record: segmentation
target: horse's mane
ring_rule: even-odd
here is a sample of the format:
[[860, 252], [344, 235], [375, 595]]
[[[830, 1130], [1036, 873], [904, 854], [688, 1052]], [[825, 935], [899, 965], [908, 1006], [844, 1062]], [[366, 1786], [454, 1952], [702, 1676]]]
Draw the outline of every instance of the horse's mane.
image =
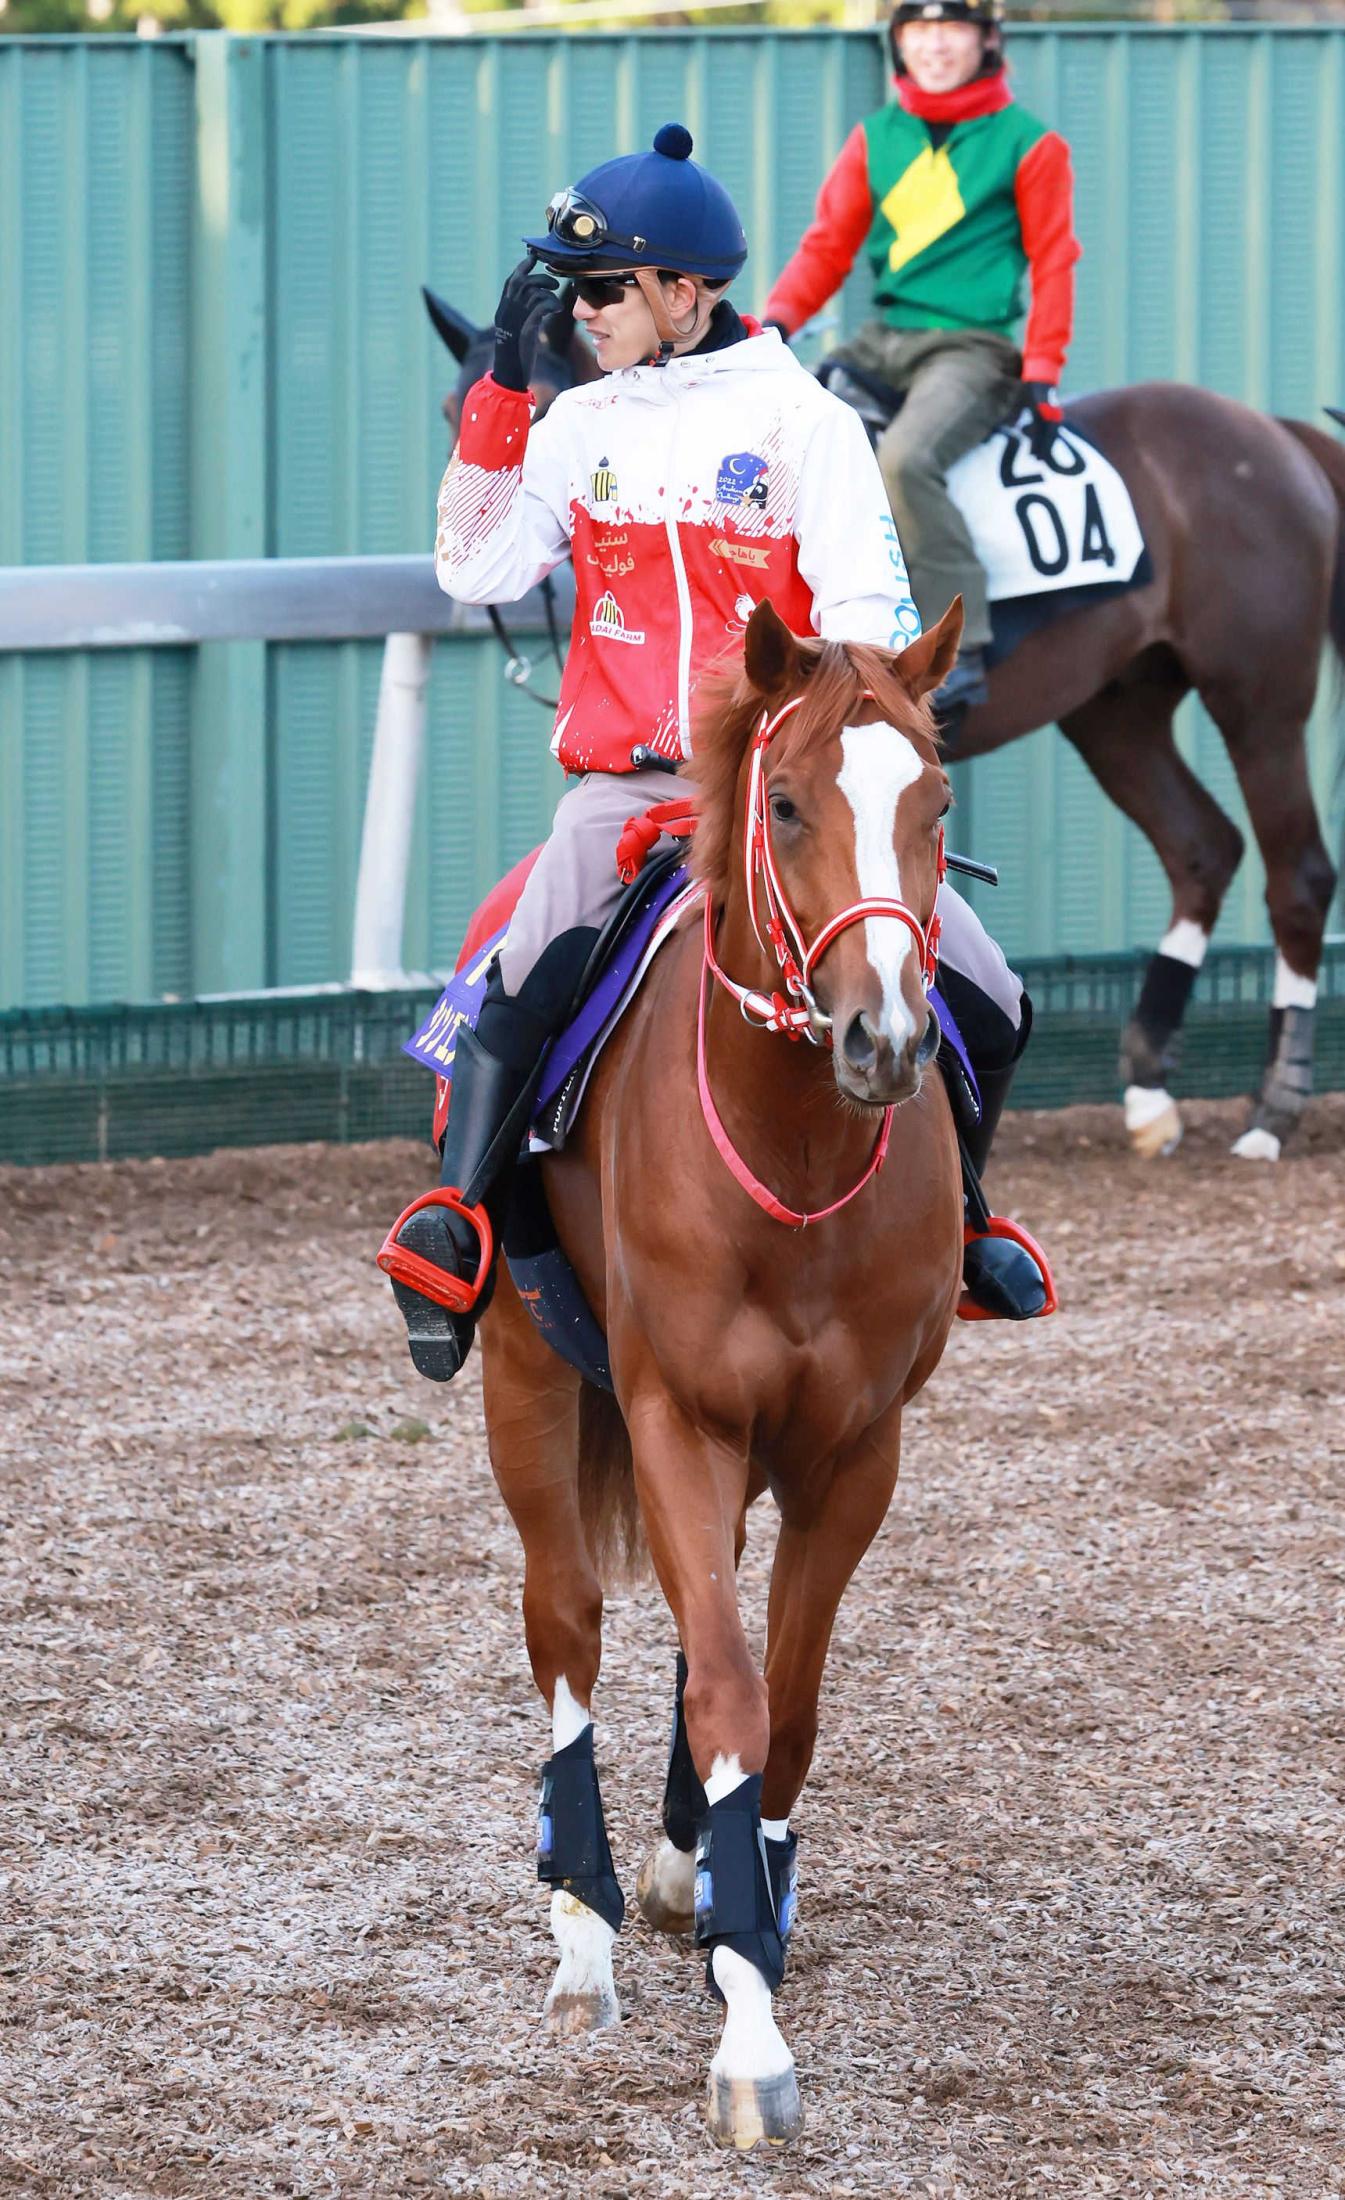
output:
[[[798, 756], [835, 735], [838, 728], [877, 716], [911, 738], [928, 761], [937, 761], [939, 750], [933, 714], [928, 701], [914, 698], [896, 671], [892, 654], [872, 645], [806, 639], [796, 641], [806, 701], [779, 730], [779, 754]], [[742, 825], [737, 795], [742, 763], [767, 702], [748, 680], [742, 661], [705, 675], [698, 684], [692, 742], [697, 800], [697, 825], [692, 844], [692, 870], [707, 882], [713, 901], [725, 899], [737, 837]], [[773, 698], [772, 710], [786, 698]]]

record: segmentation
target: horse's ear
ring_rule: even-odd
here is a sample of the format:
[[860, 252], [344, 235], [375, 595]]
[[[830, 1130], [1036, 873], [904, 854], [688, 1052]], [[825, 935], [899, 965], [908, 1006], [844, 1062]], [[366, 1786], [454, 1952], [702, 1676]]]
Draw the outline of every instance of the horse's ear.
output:
[[744, 661], [747, 677], [753, 688], [764, 697], [788, 693], [801, 683], [801, 659], [796, 638], [766, 597], [758, 603], [748, 620], [745, 633]]
[[426, 286], [422, 286], [422, 294], [429, 317], [435, 329], [460, 365], [471, 347], [490, 331], [478, 331], [472, 323]]
[[941, 685], [955, 662], [963, 626], [963, 600], [959, 594], [937, 624], [925, 632], [895, 659], [894, 669], [910, 693], [918, 700]]

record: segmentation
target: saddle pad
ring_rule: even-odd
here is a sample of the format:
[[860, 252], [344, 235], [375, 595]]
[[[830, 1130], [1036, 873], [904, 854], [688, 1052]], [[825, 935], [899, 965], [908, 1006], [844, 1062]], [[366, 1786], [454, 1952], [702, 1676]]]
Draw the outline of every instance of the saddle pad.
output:
[[[606, 964], [577, 1014], [551, 1047], [538, 1095], [535, 1117], [545, 1117], [551, 1102], [596, 1040], [607, 1036], [654, 950], [669, 933], [673, 919], [700, 889], [687, 884], [685, 865], [652, 877], [649, 895], [622, 935], [615, 956]], [[402, 1050], [435, 1073], [439, 1083], [435, 1137], [443, 1127], [458, 1031], [464, 1024], [474, 1029], [480, 1012], [490, 971], [508, 929], [509, 918], [536, 856], [525, 858], [493, 891], [471, 921], [462, 958], [432, 1011]], [[493, 917], [494, 930], [484, 930]]]
[[988, 581], [990, 601], [998, 602], [1099, 586], [1127, 586], [1136, 580], [1146, 550], [1129, 491], [1117, 470], [1077, 428], [1061, 426], [1047, 459], [1034, 458], [1025, 425], [1014, 422], [997, 430], [948, 471], [948, 489], [965, 518]]

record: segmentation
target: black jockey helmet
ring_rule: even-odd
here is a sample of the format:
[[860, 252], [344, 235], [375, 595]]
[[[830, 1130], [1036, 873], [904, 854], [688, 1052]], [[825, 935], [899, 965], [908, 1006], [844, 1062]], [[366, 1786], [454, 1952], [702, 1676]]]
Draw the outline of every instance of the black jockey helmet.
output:
[[956, 21], [970, 23], [981, 28], [985, 34], [985, 51], [979, 75], [991, 75], [1003, 67], [1002, 28], [1004, 13], [1003, 0], [898, 0], [891, 12], [888, 29], [889, 46], [895, 71], [899, 76], [907, 73], [899, 52], [898, 31], [908, 24], [937, 21]]
[[651, 151], [615, 157], [593, 169], [552, 199], [547, 211], [547, 233], [522, 240], [546, 266], [563, 276], [642, 268], [699, 276], [712, 283], [725, 283], [737, 275], [747, 259], [747, 244], [739, 216], [722, 184], [690, 158], [694, 140], [681, 123], [665, 123], [656, 134]]

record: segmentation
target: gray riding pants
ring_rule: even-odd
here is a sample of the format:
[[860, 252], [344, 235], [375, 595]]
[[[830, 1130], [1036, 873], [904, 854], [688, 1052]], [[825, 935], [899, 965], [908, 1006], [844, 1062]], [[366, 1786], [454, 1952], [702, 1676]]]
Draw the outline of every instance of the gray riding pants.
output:
[[984, 647], [992, 637], [985, 578], [963, 516], [947, 491], [947, 470], [1015, 412], [1020, 400], [1021, 355], [1010, 341], [992, 332], [976, 330], [900, 330], [875, 321], [862, 327], [840, 353], [902, 394], [905, 401], [878, 441], [877, 455], [923, 626], [934, 625], [958, 593], [964, 599], [964, 647]]
[[[517, 903], [500, 955], [500, 973], [507, 994], [514, 996], [550, 941], [576, 926], [602, 927], [625, 891], [615, 869], [615, 846], [626, 821], [656, 804], [675, 799], [686, 784], [656, 770], [627, 774], [588, 773], [569, 789], [556, 809], [552, 830]], [[1022, 1016], [1022, 985], [972, 909], [945, 881], [937, 903], [942, 922], [939, 960], [975, 984], [1018, 1029]]]

